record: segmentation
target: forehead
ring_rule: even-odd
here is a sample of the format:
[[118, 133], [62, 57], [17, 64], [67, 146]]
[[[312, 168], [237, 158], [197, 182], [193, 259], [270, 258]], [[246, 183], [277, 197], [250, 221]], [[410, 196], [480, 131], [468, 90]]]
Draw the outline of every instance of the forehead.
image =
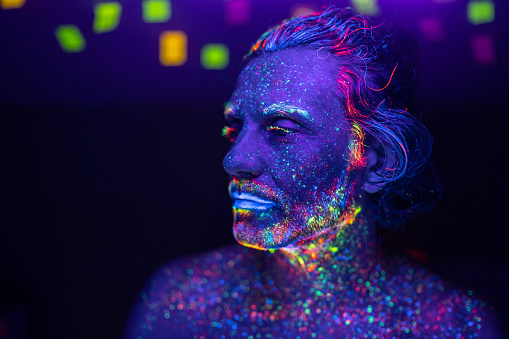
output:
[[254, 58], [242, 71], [239, 77], [236, 88], [227, 107], [226, 114], [236, 114], [247, 109], [253, 109], [262, 110], [273, 105], [287, 105], [307, 111], [311, 109], [317, 109], [338, 110], [340, 105], [335, 89], [334, 72], [337, 68], [337, 63], [332, 58], [320, 59], [317, 55], [316, 50], [308, 49], [291, 49], [275, 52]]

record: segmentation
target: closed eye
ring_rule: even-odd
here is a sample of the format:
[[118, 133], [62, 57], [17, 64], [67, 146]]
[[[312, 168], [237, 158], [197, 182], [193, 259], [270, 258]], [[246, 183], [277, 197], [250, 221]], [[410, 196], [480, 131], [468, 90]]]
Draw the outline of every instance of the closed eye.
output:
[[272, 125], [268, 127], [267, 126], [267, 130], [277, 136], [281, 137], [289, 135], [295, 133], [292, 130], [282, 127]]
[[285, 137], [290, 136], [300, 131], [300, 125], [292, 119], [279, 117], [271, 122], [270, 125], [266, 128], [268, 132], [277, 137]]

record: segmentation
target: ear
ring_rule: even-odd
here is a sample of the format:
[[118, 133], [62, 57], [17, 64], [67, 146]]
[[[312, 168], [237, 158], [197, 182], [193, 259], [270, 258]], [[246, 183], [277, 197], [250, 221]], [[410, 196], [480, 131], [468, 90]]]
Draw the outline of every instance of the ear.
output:
[[382, 146], [379, 141], [375, 141], [373, 145], [366, 145], [365, 150], [366, 166], [364, 176], [364, 190], [369, 193], [375, 193], [381, 190], [386, 184], [382, 176], [382, 168], [384, 164], [385, 160], [385, 153]]

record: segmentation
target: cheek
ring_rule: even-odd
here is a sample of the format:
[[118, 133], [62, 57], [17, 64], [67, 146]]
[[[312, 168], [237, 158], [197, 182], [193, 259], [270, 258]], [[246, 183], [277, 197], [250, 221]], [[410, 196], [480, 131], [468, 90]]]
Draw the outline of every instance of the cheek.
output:
[[283, 190], [286, 195], [296, 200], [308, 200], [317, 194], [327, 190], [334, 184], [344, 168], [346, 168], [347, 164], [337, 149], [332, 149], [328, 147], [317, 147], [311, 143], [288, 146], [285, 152], [281, 153], [275, 160], [273, 176], [279, 188]]

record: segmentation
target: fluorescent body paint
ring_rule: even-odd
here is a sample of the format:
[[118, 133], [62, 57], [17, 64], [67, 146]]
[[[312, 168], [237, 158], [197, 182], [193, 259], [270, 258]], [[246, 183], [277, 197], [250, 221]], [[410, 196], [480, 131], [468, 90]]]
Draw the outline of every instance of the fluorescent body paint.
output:
[[285, 113], [292, 114], [298, 114], [308, 119], [310, 119], [309, 114], [308, 112], [295, 106], [282, 104], [283, 103], [276, 103], [266, 108], [263, 108], [263, 113], [266, 114], [272, 114], [276, 112], [284, 115]]
[[[139, 305], [133, 315], [128, 338], [192, 337], [301, 338], [360, 338], [497, 337], [489, 323], [490, 313], [483, 300], [447, 283], [418, 264], [403, 257], [380, 252], [373, 208], [364, 190], [370, 157], [364, 163], [364, 127], [369, 124], [345, 117], [367, 118], [348, 94], [355, 84], [355, 75], [344, 76], [349, 70], [338, 66], [331, 58], [320, 58], [315, 49], [291, 49], [255, 56], [243, 69], [231, 99], [225, 106], [225, 117], [229, 124], [222, 133], [234, 143], [222, 162], [230, 177], [229, 192], [233, 200], [234, 236], [243, 246], [230, 246], [208, 254], [184, 258], [162, 268], [153, 278], [141, 296]], [[272, 206], [262, 209], [235, 205], [240, 198]], [[388, 79], [372, 87], [383, 91]], [[339, 84], [340, 96], [333, 89], [332, 83]], [[263, 48], [263, 42], [252, 48]]]
[[233, 122], [228, 131], [228, 137], [234, 140], [233, 147], [224, 159], [224, 167], [232, 177], [230, 192], [251, 194], [274, 202], [275, 206], [267, 210], [247, 210], [240, 213], [234, 204], [234, 235], [239, 242], [247, 246], [269, 249], [281, 248], [310, 238], [336, 226], [341, 217], [342, 212], [352, 204], [359, 181], [355, 179], [359, 174], [349, 163], [351, 151], [349, 147], [353, 136], [332, 91], [327, 87], [331, 80], [330, 70], [333, 66], [329, 61], [318, 59], [314, 51], [277, 53], [263, 59], [256, 59], [243, 70], [236, 89], [224, 114]]
[[253, 209], [257, 210], [261, 210], [265, 211], [276, 205], [275, 203], [269, 200], [265, 200], [253, 195], [242, 193], [233, 192], [231, 196], [234, 201], [232, 206], [237, 209], [244, 209], [248, 210]]

